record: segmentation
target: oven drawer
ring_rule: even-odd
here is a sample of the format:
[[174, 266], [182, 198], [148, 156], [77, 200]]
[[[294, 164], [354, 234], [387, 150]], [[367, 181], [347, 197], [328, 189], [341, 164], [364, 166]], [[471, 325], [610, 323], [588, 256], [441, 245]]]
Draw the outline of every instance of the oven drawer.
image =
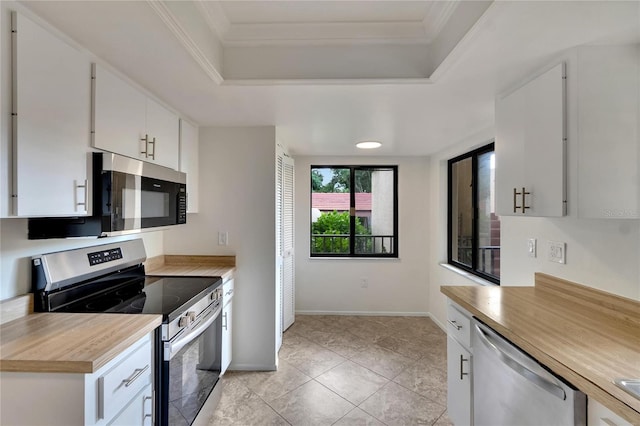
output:
[[466, 312], [464, 309], [449, 301], [447, 308], [447, 334], [451, 336], [465, 347], [470, 349], [471, 343], [471, 322], [469, 316], [468, 316], [462, 312]]
[[98, 413], [100, 419], [110, 419], [115, 415], [124, 407], [144, 388], [152, 383], [152, 349], [151, 340], [147, 338], [127, 354], [124, 354], [124, 358], [117, 364], [98, 379]]

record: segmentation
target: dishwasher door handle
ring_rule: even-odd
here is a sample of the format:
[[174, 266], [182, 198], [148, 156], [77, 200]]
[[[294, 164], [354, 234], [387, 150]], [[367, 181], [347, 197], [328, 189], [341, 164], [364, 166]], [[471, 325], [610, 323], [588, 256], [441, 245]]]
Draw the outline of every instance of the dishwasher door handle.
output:
[[492, 339], [490, 335], [485, 332], [477, 323], [475, 327], [483, 344], [497, 355], [500, 360], [514, 371], [536, 385], [562, 400], [566, 400], [566, 394], [563, 388], [536, 373], [511, 356], [500, 348], [500, 343]]

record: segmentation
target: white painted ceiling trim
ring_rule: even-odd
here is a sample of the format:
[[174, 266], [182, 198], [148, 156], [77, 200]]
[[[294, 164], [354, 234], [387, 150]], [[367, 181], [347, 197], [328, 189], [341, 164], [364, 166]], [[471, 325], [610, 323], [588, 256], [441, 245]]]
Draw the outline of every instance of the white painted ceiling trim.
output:
[[431, 3], [430, 7], [426, 16], [423, 20], [422, 23], [428, 42], [431, 43], [440, 33], [460, 3], [460, 0], [452, 0], [448, 1], [440, 1]]
[[162, 1], [151, 0], [147, 0], [148, 5], [156, 12], [163, 22], [171, 31], [203, 70], [216, 84], [221, 84], [224, 80], [223, 76], [197, 44], [189, 35], [187, 30], [184, 26]]

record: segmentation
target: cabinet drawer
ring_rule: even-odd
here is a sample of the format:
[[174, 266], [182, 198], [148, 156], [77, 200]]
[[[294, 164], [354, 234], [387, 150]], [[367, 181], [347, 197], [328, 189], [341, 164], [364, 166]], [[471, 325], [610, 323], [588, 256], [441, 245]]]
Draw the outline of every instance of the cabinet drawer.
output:
[[449, 303], [447, 313], [447, 333], [454, 338], [466, 348], [470, 348], [471, 344], [471, 328], [470, 315], [461, 312], [465, 310], [452, 303]]
[[98, 408], [100, 419], [110, 419], [132, 400], [144, 387], [152, 383], [152, 361], [151, 354], [152, 349], [150, 339], [146, 341], [98, 379], [99, 399]]

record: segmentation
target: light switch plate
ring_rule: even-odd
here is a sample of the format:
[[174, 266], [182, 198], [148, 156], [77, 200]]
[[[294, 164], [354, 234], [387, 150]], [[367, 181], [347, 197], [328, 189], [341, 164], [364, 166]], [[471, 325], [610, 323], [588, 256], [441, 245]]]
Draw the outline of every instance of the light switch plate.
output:
[[566, 243], [560, 242], [548, 241], [548, 261], [557, 263], [564, 264], [566, 263]]
[[529, 257], [536, 258], [537, 254], [537, 241], [535, 238], [531, 238], [527, 240], [527, 252]]
[[228, 232], [224, 231], [220, 231], [218, 234], [218, 245], [227, 245], [228, 243]]

